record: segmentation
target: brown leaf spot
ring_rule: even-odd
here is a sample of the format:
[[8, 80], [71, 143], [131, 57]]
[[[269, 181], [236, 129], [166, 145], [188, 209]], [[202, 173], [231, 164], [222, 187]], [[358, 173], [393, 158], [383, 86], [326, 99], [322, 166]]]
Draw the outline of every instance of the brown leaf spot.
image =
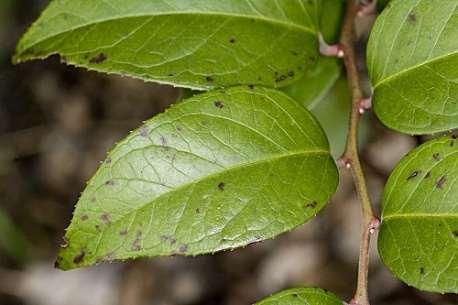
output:
[[231, 43], [235, 43], [236, 42], [235, 38], [230, 38], [229, 42]]
[[211, 82], [215, 81], [213, 80], [215, 79], [211, 76], [206, 76], [206, 81]]
[[438, 153], [434, 153], [432, 157], [435, 161], [439, 161], [440, 159], [440, 154]]
[[306, 207], [304, 208], [316, 208], [316, 207], [318, 203], [316, 201], [312, 201], [314, 202], [308, 203], [304, 206]]
[[443, 175], [436, 183], [436, 188], [442, 189], [444, 185], [445, 184], [447, 179], [446, 175]]
[[456, 230], [451, 233], [453, 234], [455, 238], [458, 238], [458, 230]]
[[429, 178], [431, 175], [431, 171], [428, 171], [424, 178], [425, 179]]
[[85, 252], [83, 251], [81, 251], [78, 255], [73, 258], [73, 263], [76, 264], [80, 264], [83, 260], [85, 256]]
[[107, 60], [108, 57], [107, 56], [105, 53], [100, 53], [94, 57], [92, 57], [89, 61], [89, 63], [94, 64], [98, 64], [102, 63]]
[[200, 214], [201, 212], [199, 208], [196, 208], [195, 211], [196, 214]]
[[111, 216], [107, 213], [105, 213], [101, 215], [100, 218], [105, 224], [109, 224], [111, 222], [110, 217]]
[[411, 23], [415, 23], [417, 21], [417, 17], [416, 17], [415, 13], [411, 12], [408, 16], [408, 21]]
[[419, 270], [421, 275], [424, 275], [425, 273], [425, 268], [423, 267], [422, 266]]
[[115, 185], [115, 181], [111, 179], [109, 181], [108, 179], [105, 183], [105, 185], [110, 186], [114, 186]]
[[111, 164], [112, 163], [112, 159], [108, 157], [105, 161], [106, 164]]
[[224, 106], [224, 102], [222, 101], [218, 101], [220, 100], [214, 102], [214, 106], [220, 109], [222, 109]]
[[84, 214], [82, 215], [81, 215], [80, 219], [81, 221], [85, 221], [88, 220], [89, 216], [88, 218], [88, 215]]
[[407, 178], [407, 180], [411, 180], [418, 176], [421, 172], [416, 170], [417, 171], [413, 171]]
[[188, 250], [188, 245], [184, 244], [182, 244], [181, 246], [180, 244], [179, 250], [178, 248], [179, 253], [186, 253]]
[[224, 191], [225, 185], [225, 183], [224, 182], [220, 182], [217, 187], [219, 187], [217, 188], [221, 191]]
[[128, 231], [127, 229], [124, 229], [120, 231], [119, 234], [120, 236], [124, 236], [127, 235]]

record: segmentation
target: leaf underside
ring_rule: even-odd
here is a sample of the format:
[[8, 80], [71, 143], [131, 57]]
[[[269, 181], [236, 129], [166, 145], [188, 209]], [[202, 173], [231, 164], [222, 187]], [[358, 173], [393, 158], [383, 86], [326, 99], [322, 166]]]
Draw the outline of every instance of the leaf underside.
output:
[[279, 292], [261, 301], [254, 304], [255, 305], [305, 305], [303, 304], [312, 305], [341, 305], [344, 303], [333, 294], [320, 288], [294, 288]]
[[458, 0], [399, 0], [392, 1], [377, 20], [372, 31], [368, 46], [368, 66], [374, 89], [374, 110], [383, 123], [392, 129], [411, 134], [427, 134], [458, 128]]
[[384, 195], [382, 214], [382, 225], [378, 242], [379, 252], [383, 261], [396, 276], [411, 286], [424, 290], [436, 292], [449, 292], [458, 293], [458, 140], [454, 136], [440, 138], [426, 143], [414, 150], [400, 162], [389, 178]]
[[53, 54], [60, 54], [63, 61], [73, 65], [103, 72], [120, 74], [152, 81], [203, 90], [246, 84], [258, 84], [270, 87], [284, 86], [300, 78], [305, 70], [314, 65], [317, 59], [317, 22], [320, 1], [287, 0], [281, 1], [247, 0], [232, 1], [176, 0], [159, 1], [127, 0], [94, 1], [84, 0], [54, 0], [23, 37], [18, 46], [14, 61], [20, 62], [32, 59], [45, 58]]
[[67, 245], [62, 248], [57, 261], [58, 266], [63, 269], [87, 266], [98, 262], [140, 257], [178, 254], [194, 255], [238, 247], [269, 238], [290, 230], [310, 219], [323, 207], [335, 191], [338, 180], [337, 168], [330, 154], [327, 140], [320, 126], [310, 113], [283, 93], [272, 89], [243, 86], [197, 95], [176, 105], [145, 123], [141, 128], [133, 132], [116, 146], [88, 184], [77, 205], [72, 222], [66, 234]]

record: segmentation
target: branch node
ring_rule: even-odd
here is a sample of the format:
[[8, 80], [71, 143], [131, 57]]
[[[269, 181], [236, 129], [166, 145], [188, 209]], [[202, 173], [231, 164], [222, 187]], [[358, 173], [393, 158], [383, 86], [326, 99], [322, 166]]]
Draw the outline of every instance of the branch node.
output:
[[351, 167], [351, 162], [350, 158], [349, 158], [344, 155], [337, 160], [337, 164], [339, 168], [343, 168], [350, 169]]
[[376, 217], [374, 217], [369, 223], [369, 230], [370, 234], [374, 234], [379, 228], [381, 223], [379, 219]]
[[343, 58], [345, 54], [343, 48], [340, 44], [329, 45], [324, 39], [321, 33], [320, 32], [318, 36], [319, 40], [319, 50], [322, 55], [332, 57]]
[[358, 110], [360, 114], [364, 114], [366, 110], [367, 110], [371, 109], [372, 105], [372, 97], [368, 97], [366, 98], [362, 98], [358, 103]]

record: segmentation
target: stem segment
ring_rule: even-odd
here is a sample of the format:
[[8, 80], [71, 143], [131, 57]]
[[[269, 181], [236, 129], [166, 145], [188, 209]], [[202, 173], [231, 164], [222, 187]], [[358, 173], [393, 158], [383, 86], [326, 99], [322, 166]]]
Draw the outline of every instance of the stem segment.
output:
[[356, 291], [351, 303], [356, 305], [369, 305], [368, 292], [367, 286], [368, 280], [369, 256], [369, 252], [371, 236], [378, 227], [380, 222], [374, 214], [368, 192], [364, 173], [360, 161], [358, 151], [358, 128], [361, 116], [361, 104], [364, 99], [361, 87], [359, 74], [356, 63], [355, 44], [355, 32], [354, 25], [355, 19], [363, 6], [358, 0], [348, 0], [345, 18], [343, 24], [341, 35], [340, 44], [344, 52], [344, 64], [346, 69], [348, 84], [351, 91], [352, 103], [347, 139], [346, 148], [341, 160], [347, 168], [351, 169], [354, 183], [361, 203], [362, 215], [360, 248], [358, 274], [358, 279]]

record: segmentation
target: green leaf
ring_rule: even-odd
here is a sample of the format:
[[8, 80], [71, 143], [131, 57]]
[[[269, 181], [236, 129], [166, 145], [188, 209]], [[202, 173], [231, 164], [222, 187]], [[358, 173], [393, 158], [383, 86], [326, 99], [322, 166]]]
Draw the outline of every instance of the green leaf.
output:
[[341, 69], [341, 66], [335, 58], [325, 57], [320, 57], [316, 66], [314, 69], [307, 71], [303, 78], [296, 82], [282, 89], [284, 92], [306, 107], [310, 109], [317, 105], [326, 95], [339, 77]]
[[147, 122], [116, 146], [88, 184], [77, 205], [72, 222], [66, 234], [67, 245], [61, 250], [57, 264], [63, 269], [87, 266], [97, 262], [148, 256], [150, 257], [176, 254], [195, 255], [238, 247], [269, 238], [290, 230], [310, 219], [324, 206], [335, 191], [338, 181], [337, 169], [330, 154], [327, 140], [320, 126], [310, 113], [283, 93], [272, 89], [243, 86], [197, 95], [178, 104]]
[[385, 188], [382, 216], [382, 225], [378, 241], [379, 252], [383, 261], [396, 276], [408, 284], [423, 290], [438, 292], [458, 292], [458, 140], [454, 137], [443, 137], [428, 142], [415, 149], [404, 158], [392, 173]]
[[[337, 159], [343, 154], [346, 144], [346, 138], [348, 130], [349, 119], [349, 115], [351, 108], [351, 98], [348, 86], [347, 79], [344, 77], [340, 77], [333, 87], [323, 99], [321, 102], [311, 109], [311, 111], [319, 121], [325, 132], [330, 143], [331, 151], [332, 156]], [[370, 134], [370, 116], [362, 116], [359, 127], [359, 137], [358, 141], [362, 149], [365, 145]]]
[[256, 305], [320, 305], [341, 305], [344, 303], [333, 294], [320, 288], [293, 288], [275, 294], [253, 305]]
[[376, 114], [384, 124], [393, 129], [410, 134], [426, 134], [458, 128], [458, 0], [399, 0], [391, 2], [375, 23], [368, 45], [368, 68], [374, 87], [374, 105]]
[[[340, 59], [332, 57], [324, 57], [322, 56], [318, 58], [316, 66], [305, 72], [304, 76], [296, 82], [283, 88], [283, 91], [308, 108], [312, 108], [323, 99], [339, 77], [341, 70]], [[320, 20], [320, 30], [325, 40], [329, 43], [337, 43], [340, 32], [340, 27], [345, 9], [345, 1], [341, 0], [333, 0], [331, 1], [324, 1], [321, 3]]]
[[315, 64], [317, 56], [317, 18], [320, 1], [288, 0], [281, 1], [249, 0], [210, 1], [206, 0], [178, 0], [160, 1], [126, 0], [93, 1], [87, 0], [54, 0], [23, 37], [18, 46], [14, 62], [47, 57], [53, 54], [60, 54], [64, 62], [97, 71], [121, 74], [152, 81], [197, 89], [207, 89], [243, 84], [259, 84], [271, 87], [282, 87], [301, 77], [304, 71]]

